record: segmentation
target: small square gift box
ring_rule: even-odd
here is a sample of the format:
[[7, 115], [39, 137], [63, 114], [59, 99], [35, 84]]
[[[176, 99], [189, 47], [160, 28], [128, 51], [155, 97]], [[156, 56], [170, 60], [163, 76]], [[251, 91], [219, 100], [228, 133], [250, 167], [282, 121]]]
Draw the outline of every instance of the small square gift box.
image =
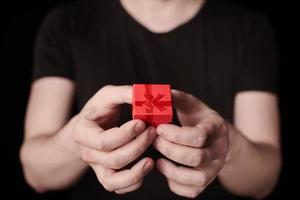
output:
[[144, 121], [148, 125], [156, 127], [160, 124], [172, 122], [173, 113], [172, 110], [171, 89], [169, 84], [133, 84], [133, 92], [132, 99], [133, 97], [132, 106], [132, 113], [133, 119], [140, 119]]

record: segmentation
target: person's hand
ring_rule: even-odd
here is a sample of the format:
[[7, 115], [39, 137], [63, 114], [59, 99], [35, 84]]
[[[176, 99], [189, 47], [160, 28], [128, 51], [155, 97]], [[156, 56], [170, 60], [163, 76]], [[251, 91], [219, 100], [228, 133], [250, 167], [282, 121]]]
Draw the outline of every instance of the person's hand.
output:
[[175, 162], [181, 164], [181, 166], [161, 157], [156, 163], [158, 170], [166, 176], [169, 186], [171, 191], [181, 196], [193, 198], [199, 195], [218, 174], [224, 164], [228, 147], [228, 131], [227, 124], [223, 118], [216, 112], [210, 108], [194, 96], [176, 90], [172, 90], [174, 106], [176, 108], [178, 117], [182, 127], [170, 124], [163, 124], [157, 127], [157, 132], [158, 136], [154, 141], [153, 146], [166, 157]]
[[140, 187], [144, 177], [154, 167], [154, 162], [149, 158], [144, 158], [138, 162], [129, 169], [122, 169], [130, 163], [137, 159], [148, 147], [153, 141], [156, 136], [155, 128], [151, 127], [147, 128], [144, 122], [140, 120], [133, 120], [126, 123], [119, 127], [106, 129], [103, 127], [112, 127], [118, 118], [120, 105], [126, 103], [131, 103], [132, 95], [132, 88], [129, 86], [106, 86], [98, 91], [88, 102], [79, 114], [77, 124], [74, 131], [74, 139], [79, 145], [81, 158], [91, 166], [95, 173], [99, 181], [106, 190], [118, 193], [125, 193], [133, 191]]

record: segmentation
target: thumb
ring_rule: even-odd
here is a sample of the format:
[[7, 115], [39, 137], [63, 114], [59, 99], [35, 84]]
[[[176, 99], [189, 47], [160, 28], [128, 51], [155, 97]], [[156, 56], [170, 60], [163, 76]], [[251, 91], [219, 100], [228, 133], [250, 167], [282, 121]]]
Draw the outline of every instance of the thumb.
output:
[[111, 114], [116, 111], [119, 106], [123, 104], [131, 104], [132, 102], [132, 87], [128, 85], [119, 86], [109, 85], [105, 86], [98, 91], [86, 104], [82, 110], [84, 114], [83, 113], [84, 117], [90, 120], [94, 120], [104, 115], [107, 115], [108, 111]]
[[172, 95], [172, 99], [174, 108], [179, 112], [186, 115], [190, 115], [196, 113], [203, 113], [204, 111], [209, 109], [209, 107], [203, 102], [196, 97], [191, 94], [185, 93], [185, 92], [174, 89], [171, 90]]

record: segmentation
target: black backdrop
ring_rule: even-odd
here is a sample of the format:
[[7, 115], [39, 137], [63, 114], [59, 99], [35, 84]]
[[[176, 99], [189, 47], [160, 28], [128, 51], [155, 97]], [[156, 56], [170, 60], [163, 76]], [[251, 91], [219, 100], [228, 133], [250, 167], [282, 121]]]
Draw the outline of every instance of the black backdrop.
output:
[[[2, 50], [1, 57], [1, 102], [1, 129], [0, 144], [1, 148], [0, 155], [1, 176], [0, 181], [1, 185], [1, 195], [7, 194], [10, 195], [10, 199], [17, 196], [28, 199], [60, 199], [68, 199], [68, 191], [51, 193], [40, 195], [36, 193], [27, 186], [24, 180], [21, 169], [18, 156], [22, 138], [23, 123], [26, 104], [29, 93], [31, 68], [32, 64], [32, 48], [37, 29], [46, 13], [52, 8], [65, 0], [28, 0], [26, 1], [12, 1], [1, 4], [1, 46]], [[280, 66], [281, 80], [280, 103], [282, 123], [282, 136], [284, 165], [280, 180], [278, 185], [269, 199], [287, 199], [291, 198], [293, 193], [296, 194], [297, 174], [296, 168], [297, 152], [297, 119], [292, 113], [296, 114], [296, 95], [297, 75], [295, 67], [297, 66], [292, 59], [297, 57], [297, 49], [293, 50], [296, 45], [296, 41], [294, 40], [295, 30], [297, 26], [294, 7], [297, 6], [290, 3], [293, 1], [257, 0], [231, 0], [231, 1], [260, 10], [268, 16], [272, 23], [277, 35], [280, 49]]]

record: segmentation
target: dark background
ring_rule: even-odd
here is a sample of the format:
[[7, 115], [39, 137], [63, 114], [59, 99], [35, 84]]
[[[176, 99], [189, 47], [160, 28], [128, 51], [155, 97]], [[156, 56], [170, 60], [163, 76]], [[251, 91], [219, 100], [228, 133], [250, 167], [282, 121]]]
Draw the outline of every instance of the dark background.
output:
[[[23, 123], [25, 110], [30, 86], [30, 76], [32, 64], [32, 49], [37, 29], [46, 13], [56, 5], [66, 0], [30, 0], [28, 1], [10, 1], [5, 3], [1, 3], [1, 46], [2, 50], [1, 57], [1, 100], [3, 100], [1, 112], [2, 117], [0, 142], [1, 149], [0, 153], [1, 179], [1, 195], [7, 194], [10, 195], [10, 199], [16, 196], [28, 199], [67, 199], [68, 192], [50, 193], [42, 195], [37, 194], [26, 185], [22, 173], [19, 161], [19, 150], [22, 140]], [[297, 91], [296, 87], [298, 82], [296, 70], [297, 66], [294, 62], [297, 58], [297, 46], [294, 36], [296, 35], [295, 31], [297, 26], [295, 13], [296, 3], [290, 4], [294, 1], [256, 0], [230, 0], [233, 2], [257, 9], [261, 11], [269, 17], [277, 35], [279, 45], [280, 61], [280, 104], [282, 124], [283, 164], [283, 168], [279, 183], [269, 199], [287, 199], [292, 198], [297, 191], [296, 185], [298, 166], [296, 162], [299, 157], [297, 154], [297, 124], [297, 101], [296, 97]]]

